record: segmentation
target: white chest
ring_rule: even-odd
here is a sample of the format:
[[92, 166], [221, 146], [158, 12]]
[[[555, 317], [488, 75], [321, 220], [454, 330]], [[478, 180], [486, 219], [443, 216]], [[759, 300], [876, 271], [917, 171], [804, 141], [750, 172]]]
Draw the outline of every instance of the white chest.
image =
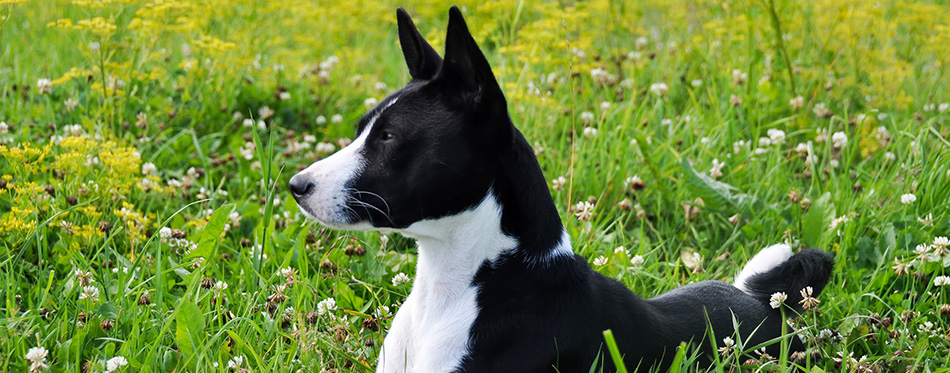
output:
[[468, 354], [469, 342], [469, 331], [477, 316], [476, 289], [470, 286], [450, 302], [427, 303], [426, 299], [415, 289], [396, 314], [389, 332], [385, 339], [383, 349], [380, 356], [377, 372], [393, 373], [426, 372], [436, 373], [453, 371], [460, 366], [463, 358]]
[[400, 231], [403, 235], [417, 239], [419, 249], [418, 264], [412, 290], [405, 303], [397, 312], [384, 343], [376, 372], [393, 373], [433, 373], [450, 372], [459, 368], [470, 349], [470, 331], [479, 311], [477, 302], [478, 288], [472, 286], [472, 281], [480, 266], [487, 261], [492, 262], [505, 252], [516, 248], [518, 243], [515, 239], [504, 234], [500, 229], [501, 207], [490, 192], [483, 201], [471, 210], [439, 219], [419, 221]]

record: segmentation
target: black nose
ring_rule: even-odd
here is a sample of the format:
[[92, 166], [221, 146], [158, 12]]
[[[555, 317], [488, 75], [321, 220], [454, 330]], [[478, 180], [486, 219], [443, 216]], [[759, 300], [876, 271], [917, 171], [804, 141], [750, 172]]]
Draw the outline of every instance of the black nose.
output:
[[304, 196], [308, 194], [313, 188], [314, 184], [308, 180], [300, 175], [296, 175], [290, 179], [289, 188], [290, 189], [295, 198]]

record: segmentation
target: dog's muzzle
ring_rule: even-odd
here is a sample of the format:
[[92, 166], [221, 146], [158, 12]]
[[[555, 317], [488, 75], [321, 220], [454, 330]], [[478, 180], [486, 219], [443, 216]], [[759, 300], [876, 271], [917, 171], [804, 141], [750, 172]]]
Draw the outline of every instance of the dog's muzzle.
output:
[[314, 183], [305, 176], [301, 174], [297, 174], [291, 178], [289, 184], [289, 188], [294, 198], [299, 200], [301, 198], [306, 196], [312, 192], [314, 188]]

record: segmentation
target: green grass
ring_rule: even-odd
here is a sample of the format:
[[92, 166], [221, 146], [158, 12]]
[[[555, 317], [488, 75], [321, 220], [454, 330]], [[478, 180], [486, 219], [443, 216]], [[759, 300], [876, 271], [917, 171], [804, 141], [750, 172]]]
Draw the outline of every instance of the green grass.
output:
[[[414, 278], [415, 243], [397, 235], [327, 230], [303, 219], [285, 185], [296, 170], [328, 154], [324, 148], [350, 136], [368, 98], [380, 99], [409, 80], [395, 33], [395, 5], [405, 5], [428, 40], [441, 51], [449, 3], [391, 4], [230, 2], [114, 3], [0, 1], [0, 121], [8, 124], [0, 142], [0, 284], [0, 371], [28, 371], [27, 350], [42, 345], [51, 371], [104, 370], [108, 359], [122, 355], [134, 370], [220, 371], [238, 356], [250, 371], [371, 371], [392, 316], [412, 286], [391, 281], [399, 272]], [[646, 298], [691, 282], [713, 279], [729, 280], [760, 248], [776, 242], [823, 248], [836, 254], [835, 274], [817, 306], [795, 322], [814, 348], [806, 361], [748, 361], [753, 345], [718, 359], [711, 372], [789, 368], [797, 364], [812, 372], [857, 369], [937, 371], [950, 364], [950, 294], [934, 280], [950, 274], [950, 255], [929, 244], [950, 234], [950, 134], [949, 84], [950, 7], [942, 2], [856, 1], [710, 3], [705, 1], [465, 3], [463, 13], [508, 95], [513, 120], [535, 147], [547, 179], [566, 178], [551, 188], [577, 252]], [[116, 30], [74, 30], [46, 26], [52, 21], [110, 19]], [[693, 347], [678, 349], [676, 371], [698, 371]], [[581, 200], [593, 202], [593, 218], [581, 222], [572, 211]], [[99, 293], [97, 300], [79, 298], [86, 273]], [[160, 233], [166, 226], [188, 241], [182, 247]], [[714, 160], [725, 162], [718, 180], [709, 176]], [[143, 182], [142, 165], [155, 164], [150, 182]], [[40, 91], [39, 79], [54, 79], [50, 93]], [[839, 149], [831, 139], [838, 131], [848, 139]], [[657, 82], [669, 87], [662, 97], [650, 89]], [[636, 175], [643, 181], [633, 189], [627, 179]], [[903, 194], [914, 194], [916, 202], [900, 203]], [[758, 147], [761, 137], [782, 141]], [[908, 264], [906, 275], [895, 270], [895, 263]], [[56, 80], [75, 68], [73, 78]], [[261, 119], [264, 105], [274, 113]], [[832, 115], [815, 114], [824, 105]], [[800, 109], [789, 103], [800, 95]]]

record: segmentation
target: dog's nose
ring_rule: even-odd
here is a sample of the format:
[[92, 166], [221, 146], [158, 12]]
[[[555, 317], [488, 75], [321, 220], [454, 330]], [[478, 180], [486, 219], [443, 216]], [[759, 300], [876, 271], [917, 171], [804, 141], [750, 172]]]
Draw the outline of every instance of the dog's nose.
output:
[[291, 178], [289, 184], [289, 188], [295, 198], [301, 197], [306, 195], [314, 188], [314, 184], [305, 177], [298, 174]]

